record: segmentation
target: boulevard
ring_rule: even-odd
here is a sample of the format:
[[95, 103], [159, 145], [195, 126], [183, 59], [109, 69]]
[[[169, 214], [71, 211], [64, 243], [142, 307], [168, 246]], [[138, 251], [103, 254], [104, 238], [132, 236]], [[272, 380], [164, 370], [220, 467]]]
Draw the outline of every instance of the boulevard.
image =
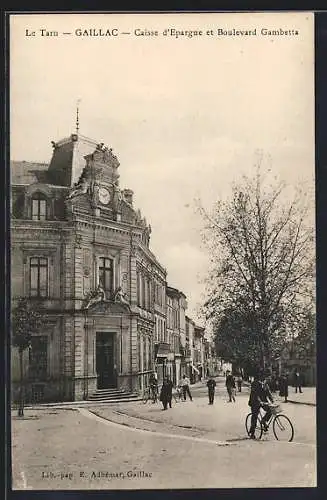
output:
[[160, 402], [155, 404], [138, 402], [113, 405], [94, 405], [48, 406], [26, 409], [24, 419], [12, 418], [13, 489], [138, 489], [193, 488], [270, 487], [316, 487], [316, 450], [314, 388], [305, 388], [303, 394], [293, 394], [294, 389], [290, 388], [289, 399], [296, 402], [281, 403], [282, 410], [292, 420], [295, 431], [294, 442], [277, 442], [271, 431], [259, 441], [248, 440], [243, 422], [249, 410], [247, 403], [249, 392], [247, 386], [237, 395], [235, 403], [228, 403], [224, 387], [224, 380], [219, 377], [214, 405], [208, 405], [205, 383], [192, 385], [193, 401], [173, 403], [173, 408], [163, 412]]

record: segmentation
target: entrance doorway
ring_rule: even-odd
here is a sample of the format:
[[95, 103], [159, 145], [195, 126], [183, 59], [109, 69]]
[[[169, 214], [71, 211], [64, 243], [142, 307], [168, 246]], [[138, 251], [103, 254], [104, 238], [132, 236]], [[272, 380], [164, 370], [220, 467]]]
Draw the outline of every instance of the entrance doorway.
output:
[[111, 388], [116, 387], [117, 383], [116, 375], [115, 362], [115, 339], [113, 333], [101, 332], [96, 333], [96, 370], [98, 378], [97, 383], [97, 388], [100, 389]]

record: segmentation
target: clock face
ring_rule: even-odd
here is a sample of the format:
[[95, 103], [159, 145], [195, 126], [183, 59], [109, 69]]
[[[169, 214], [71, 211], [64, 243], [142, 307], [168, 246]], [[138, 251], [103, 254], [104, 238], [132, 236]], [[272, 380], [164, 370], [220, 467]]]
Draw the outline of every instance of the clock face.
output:
[[99, 190], [99, 200], [102, 204], [106, 205], [109, 203], [110, 199], [110, 194], [108, 190], [106, 188], [102, 187]]

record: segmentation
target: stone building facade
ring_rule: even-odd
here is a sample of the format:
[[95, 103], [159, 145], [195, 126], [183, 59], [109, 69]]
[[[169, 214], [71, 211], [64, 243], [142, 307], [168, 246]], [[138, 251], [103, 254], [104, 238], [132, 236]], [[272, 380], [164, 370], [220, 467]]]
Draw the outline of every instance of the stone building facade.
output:
[[186, 336], [185, 355], [185, 359], [186, 369], [185, 371], [190, 380], [192, 384], [196, 381], [194, 365], [193, 361], [194, 359], [194, 336], [195, 322], [188, 316], [186, 316], [185, 320], [186, 328]]
[[186, 297], [182, 292], [175, 288], [167, 286], [166, 291], [167, 313], [167, 333], [169, 341], [169, 353], [167, 367], [167, 373], [175, 385], [179, 385], [182, 376], [185, 372], [186, 368], [185, 359], [186, 329], [186, 316], [187, 302]]
[[[133, 190], [120, 188], [118, 159], [108, 147], [80, 135], [74, 134], [54, 144], [50, 165], [21, 162], [12, 162], [11, 239], [11, 252], [12, 302], [22, 296], [29, 297], [43, 314], [45, 327], [33, 337], [31, 348], [24, 356], [24, 364], [27, 400], [84, 400], [99, 389], [114, 387], [130, 391], [142, 390], [154, 365], [155, 344], [165, 331], [165, 324], [158, 323], [158, 318], [165, 318], [165, 294], [166, 272], [149, 248], [151, 229], [139, 211], [133, 207]], [[12, 376], [14, 397], [18, 377], [17, 354], [13, 348]], [[161, 288], [162, 301], [158, 304], [159, 292]]]
[[[120, 187], [119, 161], [112, 151], [103, 144], [76, 133], [52, 144], [53, 151], [50, 163], [11, 162], [11, 278], [12, 307], [20, 297], [27, 297], [42, 314], [44, 327], [33, 335], [30, 349], [24, 350], [23, 365], [26, 402], [85, 400], [104, 390], [117, 389], [126, 392], [141, 393], [149, 384], [150, 372], [157, 371], [159, 384], [168, 374], [177, 386], [185, 373], [194, 383], [204, 364], [203, 330], [186, 316], [187, 299], [182, 291], [167, 285], [167, 271], [158, 261], [150, 248], [151, 228], [139, 210], [134, 207], [133, 190]], [[12, 347], [12, 395], [16, 399], [20, 376], [18, 352]]]
[[200, 380], [206, 375], [205, 356], [205, 346], [204, 341], [205, 329], [199, 325], [195, 325], [194, 330], [194, 349], [193, 364], [196, 368], [198, 372], [195, 372], [195, 379]]

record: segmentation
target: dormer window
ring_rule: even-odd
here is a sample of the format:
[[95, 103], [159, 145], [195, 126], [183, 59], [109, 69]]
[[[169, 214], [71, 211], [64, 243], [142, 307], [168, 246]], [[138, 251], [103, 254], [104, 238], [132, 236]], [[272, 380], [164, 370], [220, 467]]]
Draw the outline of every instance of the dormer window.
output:
[[41, 193], [37, 193], [33, 195], [32, 200], [32, 220], [46, 220], [47, 218], [47, 198]]

